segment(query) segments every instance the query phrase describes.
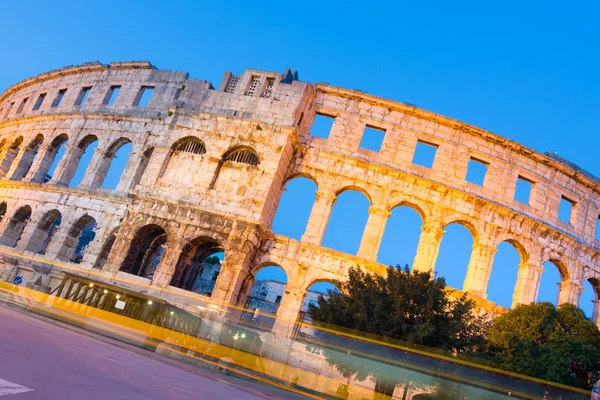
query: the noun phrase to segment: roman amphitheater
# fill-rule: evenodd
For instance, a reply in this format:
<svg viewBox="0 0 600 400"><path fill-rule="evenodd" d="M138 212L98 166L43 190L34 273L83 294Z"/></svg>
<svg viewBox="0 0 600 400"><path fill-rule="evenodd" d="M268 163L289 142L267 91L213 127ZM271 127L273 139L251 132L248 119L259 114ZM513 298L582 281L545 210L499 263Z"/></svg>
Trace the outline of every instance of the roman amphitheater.
<svg viewBox="0 0 600 400"><path fill-rule="evenodd" d="M191 79L185 72L159 70L147 62L123 62L106 65L95 62L48 72L13 85L0 98L0 279L12 282L18 276L25 286L50 291L61 283L66 272L154 296L191 311L197 304L209 302L216 308L243 304L258 270L276 264L286 272L288 280L275 323L285 327L296 320L307 291L313 283L343 279L351 266L382 273L386 267L376 261L388 217L396 206L410 206L424 219L413 270L433 270L446 226L454 222L467 227L475 240L462 290L471 294L483 311L497 308L485 298L495 253L500 243L509 242L518 250L521 259L512 305L536 301L544 263L551 261L561 273L558 302L578 304L583 285L587 280L595 290L594 319L600 326L600 242L597 234L600 212L600 180L554 155L545 155L482 129L406 104L390 101L359 91L299 81L296 71L286 70L283 74L249 69L237 77L227 71L217 89L207 81ZM349 190L361 192L370 201L369 215L358 253L348 254L320 246L337 196ZM299 240L273 233L272 222L286 184L297 178L309 178L319 187L303 237ZM211 289L205 293L192 290L204 260L218 252L225 253ZM133 147L116 189L101 188L116 152L127 143ZM366 127L385 133L379 152L359 147ZM311 135L311 127L317 115L334 120L328 139ZM413 156L419 145L436 151L430 167L415 164ZM80 183L71 184L84 153L97 145ZM472 164L485 167L484 181L478 185L465 179ZM515 190L520 181L530 185L528 200L515 200ZM568 220L559 219L561 201L572 206Z"/></svg>

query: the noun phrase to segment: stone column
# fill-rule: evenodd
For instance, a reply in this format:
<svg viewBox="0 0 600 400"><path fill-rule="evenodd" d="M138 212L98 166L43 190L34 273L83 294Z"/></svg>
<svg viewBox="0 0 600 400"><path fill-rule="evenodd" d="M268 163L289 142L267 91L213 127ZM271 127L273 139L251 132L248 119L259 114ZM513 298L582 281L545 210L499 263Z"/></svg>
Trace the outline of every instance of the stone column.
<svg viewBox="0 0 600 400"><path fill-rule="evenodd" d="M137 225L128 229L122 229L127 225L122 225L117 235L106 263L102 269L103 271L116 274L120 269L128 254L129 249L134 237L135 233L138 228Z"/></svg>
<svg viewBox="0 0 600 400"><path fill-rule="evenodd" d="M523 263L519 265L518 276L513 295L512 309L513 308L520 304L526 304L535 303L536 299L537 299L541 275L544 270L540 264L529 262L527 263Z"/></svg>
<svg viewBox="0 0 600 400"><path fill-rule="evenodd" d="M367 221L357 256L372 261L377 261L377 257L387 220L391 214L389 211L373 206L369 208L369 217Z"/></svg>
<svg viewBox="0 0 600 400"><path fill-rule="evenodd" d="M26 145L22 145L22 146L16 154L6 174L6 178L11 179L20 165L22 160L24 156L25 157L28 152L28 148Z"/></svg>
<svg viewBox="0 0 600 400"><path fill-rule="evenodd" d="M498 251L496 247L489 244L477 243L473 245L473 248L472 254L469 262L467 274L464 283L463 290L468 292L483 299L487 298L487 294L486 294L488 283L492 268L495 254Z"/></svg>
<svg viewBox="0 0 600 400"><path fill-rule="evenodd" d="M304 292L297 288L292 288L286 287L286 291L282 298L281 302L277 311L276 319L272 331L277 335L284 338L289 337L292 333L302 307L304 296Z"/></svg>
<svg viewBox="0 0 600 400"><path fill-rule="evenodd" d="M127 163L116 189L117 192L127 193L132 186L139 166L142 161L142 154L134 152L131 152Z"/></svg>
<svg viewBox="0 0 600 400"><path fill-rule="evenodd" d="M305 233L302 237L300 241L317 245L321 245L322 240L328 223L333 206L337 198L334 194L317 191L316 194L316 199L311 212Z"/></svg>
<svg viewBox="0 0 600 400"><path fill-rule="evenodd" d="M597 326L600 330L600 300L593 300L593 309L592 320Z"/></svg>
<svg viewBox="0 0 600 400"><path fill-rule="evenodd" d="M8 148L5 153L0 164L0 178L4 178L7 174L11 168L12 165L15 159L19 153L19 149Z"/></svg>
<svg viewBox="0 0 600 400"><path fill-rule="evenodd" d="M413 263L412 270L422 272L433 271L438 254L442 238L445 231L437 224L422 225L420 238L416 254Z"/></svg>
<svg viewBox="0 0 600 400"><path fill-rule="evenodd" d="M78 187L79 188L87 190L95 190L101 186L105 178L112 161L115 156L114 154L110 155L102 149L96 148L93 156L82 180Z"/></svg>
<svg viewBox="0 0 600 400"><path fill-rule="evenodd" d="M68 144L66 146L65 152L62 158L58 163L53 176L49 184L54 184L62 186L68 186L70 183L78 167L81 157L86 152L77 146ZM56 152L58 152L57 148Z"/></svg>
<svg viewBox="0 0 600 400"><path fill-rule="evenodd" d="M237 297L237 293L241 286L243 280L246 275L242 266L234 265L236 266L231 265L226 261L221 261L221 269L214 286L211 298L216 304L222 307L227 307L233 304Z"/></svg>
<svg viewBox="0 0 600 400"><path fill-rule="evenodd" d="M22 180L31 168L35 157L39 151L39 149L33 149L26 146L17 159L13 163L13 165L7 176L12 180L18 181Z"/></svg>
<svg viewBox="0 0 600 400"><path fill-rule="evenodd" d="M560 306L561 304L568 303L578 306L579 304L580 297L583 287L576 281L568 280L570 281L563 281L559 283L559 290L557 306Z"/></svg>
<svg viewBox="0 0 600 400"><path fill-rule="evenodd" d="M173 243L167 243L160 261L153 276L152 282L152 286L156 286L162 288L166 288L170 283L183 248L185 244L180 241L173 241Z"/></svg>
<svg viewBox="0 0 600 400"><path fill-rule="evenodd" d="M41 145L38 151L37 156L33 162L29 170L23 179L23 181L30 182L43 182L43 178L49 169L52 161L47 162L48 159L53 160L54 156L58 150L52 148L48 145ZM40 173L43 173L42 179L37 179ZM43 168L47 165L47 168Z"/></svg>

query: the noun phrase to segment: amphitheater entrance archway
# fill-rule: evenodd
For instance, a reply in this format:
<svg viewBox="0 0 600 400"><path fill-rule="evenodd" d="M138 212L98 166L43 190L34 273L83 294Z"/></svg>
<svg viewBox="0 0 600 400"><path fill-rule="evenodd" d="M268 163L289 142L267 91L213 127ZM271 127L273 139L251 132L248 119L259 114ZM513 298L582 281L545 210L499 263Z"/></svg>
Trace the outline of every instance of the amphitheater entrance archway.
<svg viewBox="0 0 600 400"><path fill-rule="evenodd" d="M45 254L46 251L55 233L60 226L62 219L62 215L58 210L54 209L55 210L48 211L41 219L32 233L26 248L29 251L40 254Z"/></svg>
<svg viewBox="0 0 600 400"><path fill-rule="evenodd" d="M29 221L31 216L32 210L30 206L26 205L18 209L10 220L3 233L0 239L0 244L2 244L11 247L15 247L20 239L23 232L26 226Z"/></svg>
<svg viewBox="0 0 600 400"><path fill-rule="evenodd" d="M164 248L167 241L167 233L160 225L150 224L139 229L136 233L131 243L126 257L119 271L146 278L151 279L153 276L164 252Z"/></svg>
<svg viewBox="0 0 600 400"><path fill-rule="evenodd" d="M287 272L277 264L265 264L254 270L250 273L242 285L240 292L240 296L244 296L243 305L244 311L241 318L241 323L267 330L271 330L273 326L285 293L288 280Z"/></svg>
<svg viewBox="0 0 600 400"><path fill-rule="evenodd" d="M96 235L96 219L87 214L77 220L73 225L69 231L61 249L60 254L74 263L80 263L82 261L88 246L94 239Z"/></svg>
<svg viewBox="0 0 600 400"><path fill-rule="evenodd" d="M207 238L199 237L189 242L183 249L176 265L175 271L171 279L170 285L175 287L204 295L210 297L214 289L215 284L221 269L221 263L224 258L224 251L222 246L213 240Z"/></svg>

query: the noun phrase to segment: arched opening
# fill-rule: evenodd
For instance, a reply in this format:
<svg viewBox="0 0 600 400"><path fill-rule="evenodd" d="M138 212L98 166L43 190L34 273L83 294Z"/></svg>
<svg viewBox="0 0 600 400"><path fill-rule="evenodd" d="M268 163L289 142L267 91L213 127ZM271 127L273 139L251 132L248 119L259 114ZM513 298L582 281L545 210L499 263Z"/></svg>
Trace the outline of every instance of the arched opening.
<svg viewBox="0 0 600 400"><path fill-rule="evenodd" d="M0 177L6 176L11 167L13 162L18 154L21 145L23 141L23 137L19 135L8 148L5 153L0 164Z"/></svg>
<svg viewBox="0 0 600 400"><path fill-rule="evenodd" d="M136 186L140 183L144 173L148 165L154 150L153 146L152 148L147 149L142 155L140 162L136 170L132 184L132 188Z"/></svg>
<svg viewBox="0 0 600 400"><path fill-rule="evenodd" d="M26 205L18 209L12 217L0 238L0 244L12 247L16 247L17 244L20 239L23 232L31 216L32 210L30 206Z"/></svg>
<svg viewBox="0 0 600 400"><path fill-rule="evenodd" d="M350 254L357 254L369 215L370 201L364 193L351 189L343 191L338 194L329 219L323 239L322 246Z"/></svg>
<svg viewBox="0 0 600 400"><path fill-rule="evenodd" d="M7 210L7 203L4 201L0 203L0 222L3 220Z"/></svg>
<svg viewBox="0 0 600 400"><path fill-rule="evenodd" d="M65 156L66 151L68 142L68 136L65 134L60 135L54 139L49 147L47 154L49 159L43 163L47 166L47 172L43 174L38 174L38 179L42 182L47 182L51 180L54 176L56 172L57 167L60 162Z"/></svg>
<svg viewBox="0 0 600 400"><path fill-rule="evenodd" d="M116 189L120 181L134 146L128 139L123 138L114 143L109 149L106 154L100 168L97 172L98 176L98 185L102 188L112 190Z"/></svg>
<svg viewBox="0 0 600 400"><path fill-rule="evenodd" d="M98 138L94 135L86 135L79 143L71 156L71 160L69 161L71 178L67 177L64 182L70 186L70 187L75 188L81 183L90 164L93 156L98 146Z"/></svg>
<svg viewBox="0 0 600 400"><path fill-rule="evenodd" d="M280 266L272 264L267 264L254 271L254 273L249 275L242 286L242 290L248 292L244 304L245 311L242 315L241 319L241 323L246 325L253 326L266 330L270 330L274 324L277 313L285 292L288 279L286 272Z"/></svg>
<svg viewBox="0 0 600 400"><path fill-rule="evenodd" d="M25 149L10 179L18 181L22 180L27 174L31 168L39 151L40 146L43 142L44 138L42 134L38 134Z"/></svg>
<svg viewBox="0 0 600 400"><path fill-rule="evenodd" d="M399 265L403 267L408 264L411 269L418 248L420 237L422 227L424 223L421 210L412 205L402 205L402 204L393 208L390 216L387 221L378 254L377 261L382 264L394 266Z"/></svg>
<svg viewBox="0 0 600 400"><path fill-rule="evenodd" d="M445 232L442 239L434 271L437 278L443 277L447 285L462 291L467 273L470 259L474 242L473 235L467 226L459 222L455 222L444 227Z"/></svg>
<svg viewBox="0 0 600 400"><path fill-rule="evenodd" d="M304 322L311 323L312 321L310 317L309 309L309 305L313 306L318 307L318 300L320 297L327 298L331 295L339 292L339 288L335 284L330 281L322 280L324 281L318 281L309 286L305 294L300 312L299 318L298 318L300 322Z"/></svg>
<svg viewBox="0 0 600 400"><path fill-rule="evenodd" d="M224 258L224 252L222 246L211 239L205 238L196 238L188 243L182 250L170 283L171 286L201 294L207 296L211 296L217 279L221 269L221 262Z"/></svg>
<svg viewBox="0 0 600 400"><path fill-rule="evenodd" d="M59 254L59 256L72 262L77 263L81 262L88 246L94 239L96 235L95 229L97 224L94 218L86 214L77 220L68 233Z"/></svg>
<svg viewBox="0 0 600 400"><path fill-rule="evenodd" d="M45 254L48 247L62 220L62 215L58 210L54 209L46 213L39 222L32 234L26 247L26 250L34 253Z"/></svg>
<svg viewBox="0 0 600 400"><path fill-rule="evenodd" d="M566 280L568 275L564 266L557 261L549 260L544 263L543 266L544 271L541 276L538 292L537 302L550 302L557 306L560 287L560 282Z"/></svg>
<svg viewBox="0 0 600 400"><path fill-rule="evenodd" d="M113 246L116 240L116 236L117 228L109 235L107 239L103 245L101 250L94 264L93 268L97 269L101 269L105 266Z"/></svg>
<svg viewBox="0 0 600 400"><path fill-rule="evenodd" d="M298 177L292 179L285 184L279 205L275 214L272 226L275 233L287 236L300 241L306 229L311 212L313 206L316 198L317 185L313 180L303 177Z"/></svg>
<svg viewBox="0 0 600 400"><path fill-rule="evenodd" d="M527 260L523 251L517 243L512 241L504 241L498 245L498 251L495 255L487 289L487 299L497 304L510 309L512 305L513 295L518 276L519 265Z"/></svg>
<svg viewBox="0 0 600 400"><path fill-rule="evenodd" d="M192 185L194 180L196 171L202 168L203 156L206 152L206 148L203 142L196 137L189 136L175 142L171 147L169 154L163 166L159 176L169 182L173 182L177 184Z"/></svg>
<svg viewBox="0 0 600 400"><path fill-rule="evenodd" d="M256 177L255 178L254 170L260 163L259 157L254 149L247 147L237 147L226 152L220 160L210 185L209 189L221 190L236 193L238 188L243 187L254 186Z"/></svg>
<svg viewBox="0 0 600 400"><path fill-rule="evenodd" d="M593 321L597 324L600 322L598 319L598 314L600 311L600 306L598 302L600 299L600 280L595 278L591 278L583 282L583 291L582 291L579 305L580 307L588 318L597 318Z"/></svg>
<svg viewBox="0 0 600 400"><path fill-rule="evenodd" d="M151 280L164 252L164 248L167 241L167 235L165 230L161 227L154 224L150 224L139 229L136 233L130 245L129 251L119 271L146 278Z"/></svg>

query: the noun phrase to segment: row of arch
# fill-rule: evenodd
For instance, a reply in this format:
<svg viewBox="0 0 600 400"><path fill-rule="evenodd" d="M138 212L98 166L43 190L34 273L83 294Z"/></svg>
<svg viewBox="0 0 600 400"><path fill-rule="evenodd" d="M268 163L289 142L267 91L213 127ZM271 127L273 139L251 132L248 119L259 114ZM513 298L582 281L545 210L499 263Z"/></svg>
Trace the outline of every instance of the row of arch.
<svg viewBox="0 0 600 400"><path fill-rule="evenodd" d="M377 262L389 265L412 264L420 252L431 250L430 242L422 243L437 235L429 233L428 228L432 223L427 219L434 219L430 214L414 203L401 202L382 216L384 228L375 256ZM329 211L320 210L327 220L323 223L325 227L320 245L350 254L359 254L366 237L369 221L373 213L371 197L364 190L354 187L347 187L336 192ZM432 266L435 274L444 277L450 286L463 289L475 248L482 240L475 225L461 217L457 217L439 226L439 237L432 239L438 241L439 254L434 258ZM302 241L307 240L311 216L320 201L317 196L318 188L314 178L303 176L288 180L273 222L274 232ZM510 308L520 265L530 262L530 251L516 237L497 237L494 246L498 253L492 256L493 263L489 279L494 284L487 287L487 298L496 303ZM579 278L570 275L569 270L561 259L550 257L542 264L545 271L542 275L539 298L557 303L561 284ZM600 283L592 278L585 283L589 290L583 293L592 300L598 300L600 295ZM557 283L551 296L549 287ZM548 279L555 280L549 286Z"/></svg>
<svg viewBox="0 0 600 400"><path fill-rule="evenodd" d="M4 149L0 163L0 177L6 177L11 180L26 180L39 183L48 182L73 187L117 189L121 180L133 149L132 141L128 138L124 137L118 139L108 146L107 150L100 150L101 157L91 169L92 156L98 151L98 137L92 134L85 136L67 153L68 135L61 134L54 138L42 152L44 136L38 133L29 144L24 144L23 135L17 138L6 148L6 139L0 140L0 150ZM174 142L158 177L163 176L170 164L177 164L179 155L189 154L196 155L206 154L206 145L196 136L189 136ZM247 146L235 146L224 153L219 162L211 187L214 185L224 163L228 161L256 167L261 162L255 150ZM151 147L145 150L129 184L121 189L127 190L139 183L155 149ZM63 166L57 171L60 162ZM42 158L36 162L38 155ZM112 162L116 157L117 163Z"/></svg>

